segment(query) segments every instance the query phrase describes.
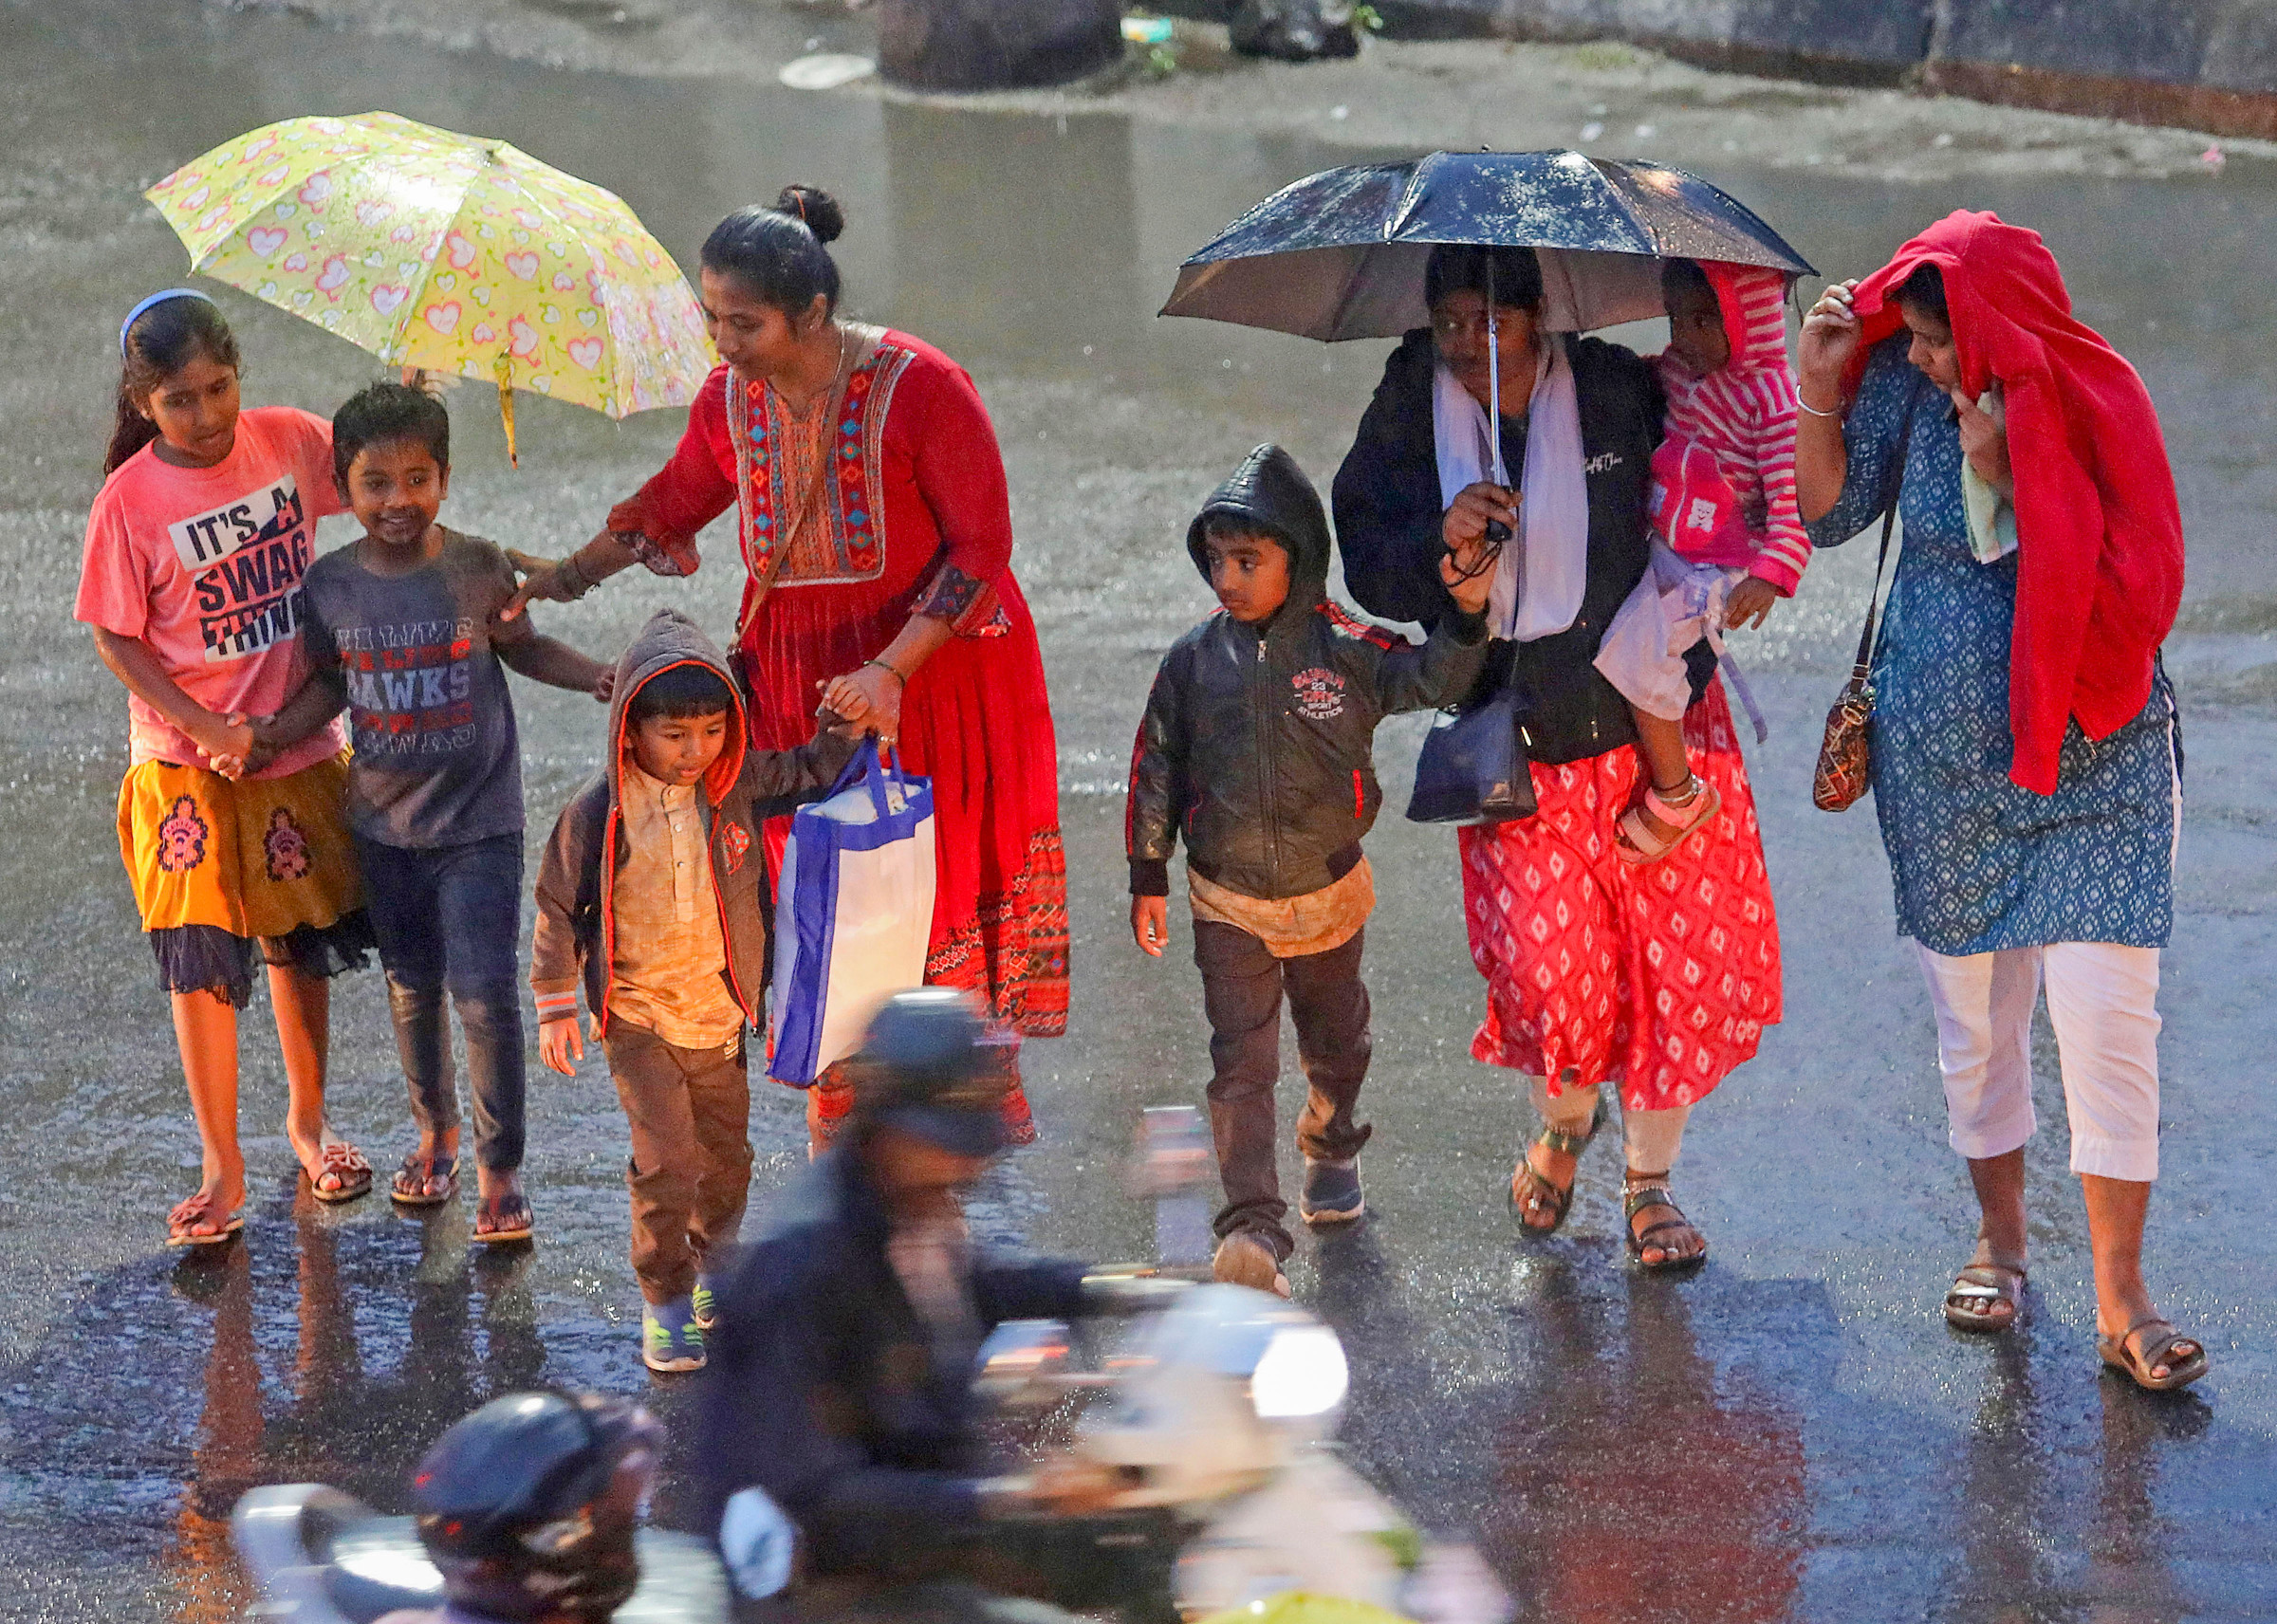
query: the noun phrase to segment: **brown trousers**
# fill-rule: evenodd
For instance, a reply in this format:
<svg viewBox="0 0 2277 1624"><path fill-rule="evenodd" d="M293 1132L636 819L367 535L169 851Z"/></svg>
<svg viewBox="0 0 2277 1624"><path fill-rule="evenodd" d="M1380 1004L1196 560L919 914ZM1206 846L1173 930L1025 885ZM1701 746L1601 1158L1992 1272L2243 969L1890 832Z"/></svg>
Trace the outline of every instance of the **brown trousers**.
<svg viewBox="0 0 2277 1624"><path fill-rule="evenodd" d="M1201 971L1213 1075L1206 1092L1226 1202L1213 1221L1220 1239L1247 1228L1286 1262L1295 1245L1284 1224L1288 1204L1281 1197L1275 1153L1281 1004L1288 1003L1308 1095L1295 1135L1304 1156L1341 1161L1357 1155L1373 1130L1354 1121L1353 1110L1372 1055L1369 998L1360 973L1364 930L1335 950L1277 959L1256 936L1221 921L1195 921L1194 955Z"/></svg>
<svg viewBox="0 0 2277 1624"><path fill-rule="evenodd" d="M604 1036L604 1048L630 1129L632 1151L625 1170L631 1208L631 1261L645 1301L654 1306L689 1295L709 1256L724 1256L736 1241L746 1207L753 1155L749 1140L750 1093L742 1033L719 1048L690 1050L672 1045L642 1027L614 1020Z"/></svg>

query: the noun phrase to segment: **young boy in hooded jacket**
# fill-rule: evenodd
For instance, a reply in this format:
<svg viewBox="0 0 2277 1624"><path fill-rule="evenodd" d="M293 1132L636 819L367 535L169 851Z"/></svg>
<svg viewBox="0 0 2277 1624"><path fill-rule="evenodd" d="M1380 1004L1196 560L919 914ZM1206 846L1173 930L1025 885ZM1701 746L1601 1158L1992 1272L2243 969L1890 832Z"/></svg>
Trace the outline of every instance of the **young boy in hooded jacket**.
<svg viewBox="0 0 2277 1624"><path fill-rule="evenodd" d="M744 1217L751 1162L745 1030L762 1023L769 929L761 837L766 818L826 791L852 753L852 743L833 729L792 750L751 750L742 699L718 651L690 619L660 609L628 648L616 669L607 766L563 809L540 866L531 975L544 1063L567 1076L584 1050L575 1019L581 975L595 1036L603 1045L630 1128L631 1260L644 1299L642 1357L653 1370L700 1369L713 1306L708 1275L725 1263Z"/></svg>
<svg viewBox="0 0 2277 1624"><path fill-rule="evenodd" d="M1292 1249L1274 1158L1280 1004L1287 993L1309 1094L1297 1134L1307 1170L1299 1210L1308 1224L1350 1222L1365 1209L1356 1159L1372 1131L1352 1116L1371 1053L1368 997L1360 974L1363 926L1374 905L1371 871L1360 846L1381 804L1372 763L1372 734L1383 715L1452 704L1476 682L1487 654L1488 573L1474 558L1445 557L1440 569L1457 607L1420 647L1354 617L1324 595L1331 539L1319 495L1286 450L1260 445L1204 506L1188 529L1187 549L1223 607L1169 649L1153 686L1135 748L1125 818L1135 940L1157 958L1167 941L1168 860L1182 835L1213 1066L1207 1096L1226 1201L1216 1219L1215 1278L1288 1295L1283 1264Z"/></svg>

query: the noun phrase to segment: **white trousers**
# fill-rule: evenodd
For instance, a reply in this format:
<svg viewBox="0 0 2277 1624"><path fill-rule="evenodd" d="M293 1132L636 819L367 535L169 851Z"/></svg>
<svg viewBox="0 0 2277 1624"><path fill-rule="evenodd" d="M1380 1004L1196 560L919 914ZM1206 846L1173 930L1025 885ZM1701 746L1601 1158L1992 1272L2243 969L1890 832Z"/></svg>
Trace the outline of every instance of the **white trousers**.
<svg viewBox="0 0 2277 1624"><path fill-rule="evenodd" d="M1658 1111L1620 1111L1620 1124L1628 1167L1642 1174L1666 1174L1674 1168L1692 1106L1688 1104ZM1535 1108L1547 1126L1576 1135L1586 1132L1598 1102L1598 1092L1570 1087L1553 1098L1543 1078L1527 1077Z"/></svg>
<svg viewBox="0 0 2277 1624"><path fill-rule="evenodd" d="M1954 957L1936 953L1916 944L1935 1012L1952 1146L1964 1158L1986 1159L2017 1150L2034 1134L2030 1024L2044 978L2059 1055L2071 1136L2070 1167L2074 1172L2144 1183L2157 1178L2159 1094L2157 1063L2159 950L2109 944L2065 943Z"/></svg>

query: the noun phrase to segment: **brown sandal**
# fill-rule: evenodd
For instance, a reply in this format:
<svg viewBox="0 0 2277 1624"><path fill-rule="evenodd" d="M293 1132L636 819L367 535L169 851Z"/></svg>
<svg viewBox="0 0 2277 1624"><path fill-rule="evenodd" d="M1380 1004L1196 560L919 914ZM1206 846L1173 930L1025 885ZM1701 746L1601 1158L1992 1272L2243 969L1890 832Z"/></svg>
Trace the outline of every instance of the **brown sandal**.
<svg viewBox="0 0 2277 1624"><path fill-rule="evenodd" d="M1708 1254L1708 1242L1672 1199L1669 1188L1664 1179L1628 1186L1623 1202L1630 1255L1645 1269L1657 1272L1692 1268L1704 1262ZM1654 1236L1674 1229L1688 1229L1700 1238L1700 1250L1690 1254L1675 1254L1668 1246L1652 1241ZM1650 1224L1639 1234L1634 1224L1638 1214L1664 1208L1671 1216ZM1646 1261L1643 1254L1648 1246L1658 1246L1664 1256L1657 1263Z"/></svg>
<svg viewBox="0 0 2277 1624"><path fill-rule="evenodd" d="M2138 1387L2148 1391L2159 1392L2176 1390L2204 1376L2209 1367L2203 1345L2195 1338L2183 1336L2164 1318L2153 1314L2137 1321L2119 1336L2098 1335L2098 1352L2103 1363L2127 1375ZM2135 1339L2139 1334L2161 1329L2164 1333L2137 1347ZM2168 1374L2162 1377L2151 1374L2160 1362L2168 1365ZM2186 1348L2189 1354L2177 1356L2177 1350Z"/></svg>
<svg viewBox="0 0 2277 1624"><path fill-rule="evenodd" d="M1995 1333L2010 1329L2021 1316L2023 1289L2028 1274L2024 1264L1998 1258L1982 1240L1970 1264L1959 1270L1943 1301L1943 1314L1949 1325L1966 1332ZM2006 1315L1990 1312L2001 1301L2010 1305Z"/></svg>
<svg viewBox="0 0 2277 1624"><path fill-rule="evenodd" d="M1512 1209L1519 1217L1522 1228L1528 1234L1542 1239L1555 1233L1564 1222L1573 1197L1574 1182L1560 1188L1533 1167L1529 1157L1523 1156L1513 1172L1509 1192ZM1601 1096L1586 1132L1578 1135L1546 1126L1529 1141L1528 1148L1537 1145L1579 1158L1604 1122L1606 1112ZM1525 1213L1536 1204L1548 1208L1552 1220L1546 1227L1526 1224Z"/></svg>

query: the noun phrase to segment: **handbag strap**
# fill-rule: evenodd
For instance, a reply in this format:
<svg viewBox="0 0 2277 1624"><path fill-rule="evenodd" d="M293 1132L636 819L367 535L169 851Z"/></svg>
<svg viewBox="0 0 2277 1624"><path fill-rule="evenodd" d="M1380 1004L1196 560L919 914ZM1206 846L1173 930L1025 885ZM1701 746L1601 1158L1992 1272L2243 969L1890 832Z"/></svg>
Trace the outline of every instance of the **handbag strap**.
<svg viewBox="0 0 2277 1624"><path fill-rule="evenodd" d="M1883 521L1873 584L1852 674L1853 685L1862 685L1869 678L1881 591L1881 582L1896 523L1909 452L1911 434L1919 402L1928 383L1927 376L1916 371L1914 383L1906 397L1899 436L1883 488Z"/></svg>

